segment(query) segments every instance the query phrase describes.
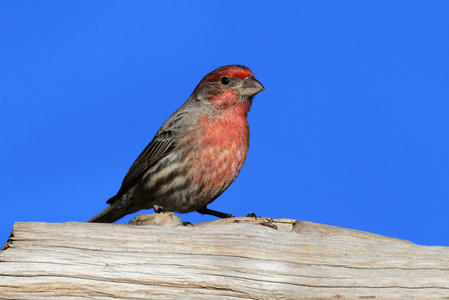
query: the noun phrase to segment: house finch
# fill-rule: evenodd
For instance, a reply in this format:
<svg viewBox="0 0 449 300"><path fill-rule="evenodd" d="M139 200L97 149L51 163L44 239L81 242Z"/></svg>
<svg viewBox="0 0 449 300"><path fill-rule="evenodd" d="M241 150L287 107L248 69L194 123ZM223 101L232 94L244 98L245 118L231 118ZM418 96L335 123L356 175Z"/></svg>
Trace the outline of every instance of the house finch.
<svg viewBox="0 0 449 300"><path fill-rule="evenodd" d="M204 77L184 104L165 121L154 137L132 165L125 177L118 193L106 202L111 205L92 218L87 222L113 222L127 215L143 209L153 208L157 213L163 210L184 213L197 211L203 214L209 214L219 217L227 217L231 215L208 209L207 205L225 191L236 178L245 161L249 145L249 127L247 117L254 95L264 90L262 84L255 79L250 69L239 65L230 65L218 68Z"/></svg>

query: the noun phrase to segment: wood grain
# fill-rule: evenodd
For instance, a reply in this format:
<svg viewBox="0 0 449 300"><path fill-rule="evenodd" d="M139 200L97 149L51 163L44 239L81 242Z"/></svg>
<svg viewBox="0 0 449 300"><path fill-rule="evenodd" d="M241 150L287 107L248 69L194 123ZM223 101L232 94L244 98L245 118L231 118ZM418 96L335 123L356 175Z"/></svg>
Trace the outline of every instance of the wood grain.
<svg viewBox="0 0 449 300"><path fill-rule="evenodd" d="M9 241L0 254L0 299L46 299L50 297L77 299L108 299L112 298L135 299L449 299L449 248L420 246L410 242L359 231L291 219L234 218L196 224L192 226L165 227L148 225L143 226L85 223L16 223Z"/></svg>

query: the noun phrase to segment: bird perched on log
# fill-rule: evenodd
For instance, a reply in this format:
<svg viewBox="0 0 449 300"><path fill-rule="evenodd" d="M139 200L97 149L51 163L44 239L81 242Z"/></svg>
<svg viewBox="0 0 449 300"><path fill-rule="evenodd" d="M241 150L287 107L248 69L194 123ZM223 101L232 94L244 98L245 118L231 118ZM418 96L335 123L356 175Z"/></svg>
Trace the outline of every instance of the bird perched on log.
<svg viewBox="0 0 449 300"><path fill-rule="evenodd" d="M219 68L206 75L199 83L191 95L183 105L165 121L154 137L132 165L125 177L117 194L108 200L108 207L92 218L88 222L112 223L126 215L145 209L154 208L155 212L167 211L186 213L194 211L219 217L228 217L232 215L208 209L207 205L223 193L237 177L245 161L249 145L249 128L247 116L251 106L253 97L264 89L263 85L256 79L249 68L239 65L227 65Z"/></svg>

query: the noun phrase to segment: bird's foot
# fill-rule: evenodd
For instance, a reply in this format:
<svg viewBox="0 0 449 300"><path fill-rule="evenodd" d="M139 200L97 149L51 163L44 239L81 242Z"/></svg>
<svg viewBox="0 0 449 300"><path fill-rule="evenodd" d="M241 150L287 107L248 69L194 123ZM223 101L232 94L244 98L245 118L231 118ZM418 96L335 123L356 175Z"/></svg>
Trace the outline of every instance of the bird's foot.
<svg viewBox="0 0 449 300"><path fill-rule="evenodd" d="M255 213L251 212L247 214L246 217L251 217L257 219L257 215Z"/></svg>
<svg viewBox="0 0 449 300"><path fill-rule="evenodd" d="M156 213L160 213L164 211L163 207L158 205L154 205L153 208Z"/></svg>

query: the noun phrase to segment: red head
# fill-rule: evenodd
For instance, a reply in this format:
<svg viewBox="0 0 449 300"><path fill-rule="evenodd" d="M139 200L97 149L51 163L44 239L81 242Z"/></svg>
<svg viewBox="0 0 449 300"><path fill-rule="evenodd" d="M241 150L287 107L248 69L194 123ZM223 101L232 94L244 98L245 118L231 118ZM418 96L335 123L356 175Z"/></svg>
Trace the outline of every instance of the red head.
<svg viewBox="0 0 449 300"><path fill-rule="evenodd" d="M245 66L237 65L227 65L219 68L206 75L200 82L195 90L197 100L206 100L210 103L217 109L221 110L230 108L241 102L246 102L245 106L249 109L253 96L263 90L264 88L260 82L255 79L251 70Z"/></svg>

